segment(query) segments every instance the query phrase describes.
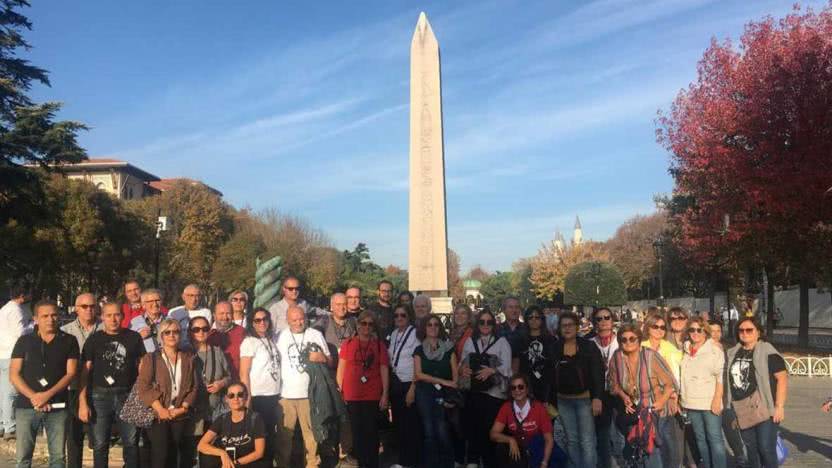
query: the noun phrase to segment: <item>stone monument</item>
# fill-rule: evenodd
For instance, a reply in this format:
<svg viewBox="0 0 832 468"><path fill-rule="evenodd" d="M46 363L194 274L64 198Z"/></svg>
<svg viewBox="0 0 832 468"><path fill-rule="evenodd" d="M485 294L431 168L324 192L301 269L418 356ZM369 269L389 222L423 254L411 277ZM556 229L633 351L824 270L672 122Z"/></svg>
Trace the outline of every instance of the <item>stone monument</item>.
<svg viewBox="0 0 832 468"><path fill-rule="evenodd" d="M417 22L411 45L410 95L409 210L409 289L415 293L422 293L431 297L434 313L451 313L453 304L448 294L448 263L444 161L439 44L423 11Z"/></svg>

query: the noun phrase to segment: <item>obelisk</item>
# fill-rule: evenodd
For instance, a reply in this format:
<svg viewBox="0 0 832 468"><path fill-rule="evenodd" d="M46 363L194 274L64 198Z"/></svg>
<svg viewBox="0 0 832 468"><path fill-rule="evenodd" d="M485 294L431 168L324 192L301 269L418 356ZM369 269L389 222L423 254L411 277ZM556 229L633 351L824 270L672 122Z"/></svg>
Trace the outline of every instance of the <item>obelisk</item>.
<svg viewBox="0 0 832 468"><path fill-rule="evenodd" d="M448 295L447 241L444 163L439 44L423 11L419 17L411 44L410 119L410 139L409 246L409 290L431 296L434 313L451 313L451 300Z"/></svg>

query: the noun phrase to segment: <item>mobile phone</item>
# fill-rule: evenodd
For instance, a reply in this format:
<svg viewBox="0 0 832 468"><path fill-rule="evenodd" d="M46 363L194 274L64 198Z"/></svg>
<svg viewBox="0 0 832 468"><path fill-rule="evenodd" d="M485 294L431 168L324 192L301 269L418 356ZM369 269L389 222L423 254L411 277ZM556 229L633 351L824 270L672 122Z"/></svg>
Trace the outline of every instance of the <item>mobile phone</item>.
<svg viewBox="0 0 832 468"><path fill-rule="evenodd" d="M236 447L226 447L225 449L232 461L236 463L237 462Z"/></svg>

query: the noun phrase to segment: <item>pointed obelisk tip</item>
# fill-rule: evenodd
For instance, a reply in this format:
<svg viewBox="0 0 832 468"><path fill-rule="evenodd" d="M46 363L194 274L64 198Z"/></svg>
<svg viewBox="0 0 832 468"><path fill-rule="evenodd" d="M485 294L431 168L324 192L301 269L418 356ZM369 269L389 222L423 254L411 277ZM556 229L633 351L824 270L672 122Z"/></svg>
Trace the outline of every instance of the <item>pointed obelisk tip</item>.
<svg viewBox="0 0 832 468"><path fill-rule="evenodd" d="M427 19L426 13L423 11L421 11L416 26L415 32L420 35L425 33L426 30L430 29L430 25Z"/></svg>

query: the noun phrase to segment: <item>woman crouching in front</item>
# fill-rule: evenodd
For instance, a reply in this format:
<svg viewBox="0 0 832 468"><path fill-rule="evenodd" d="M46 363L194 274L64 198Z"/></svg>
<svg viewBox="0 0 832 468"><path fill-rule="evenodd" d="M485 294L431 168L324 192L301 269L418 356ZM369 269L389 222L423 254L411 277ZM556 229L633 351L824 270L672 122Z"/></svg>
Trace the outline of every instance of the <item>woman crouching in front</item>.
<svg viewBox="0 0 832 468"><path fill-rule="evenodd" d="M524 374L515 374L510 381L511 399L502 405L490 431L490 439L497 443L496 454L498 466L511 468L548 467L554 446L553 427L546 408L543 403L533 400L529 396L529 380Z"/></svg>
<svg viewBox="0 0 832 468"><path fill-rule="evenodd" d="M217 418L201 438L198 447L201 468L230 468L242 465L255 468L263 468L267 466L265 458L266 434L263 421L258 414L246 408L248 393L247 387L241 383L234 383L227 387L225 398L230 411Z"/></svg>

